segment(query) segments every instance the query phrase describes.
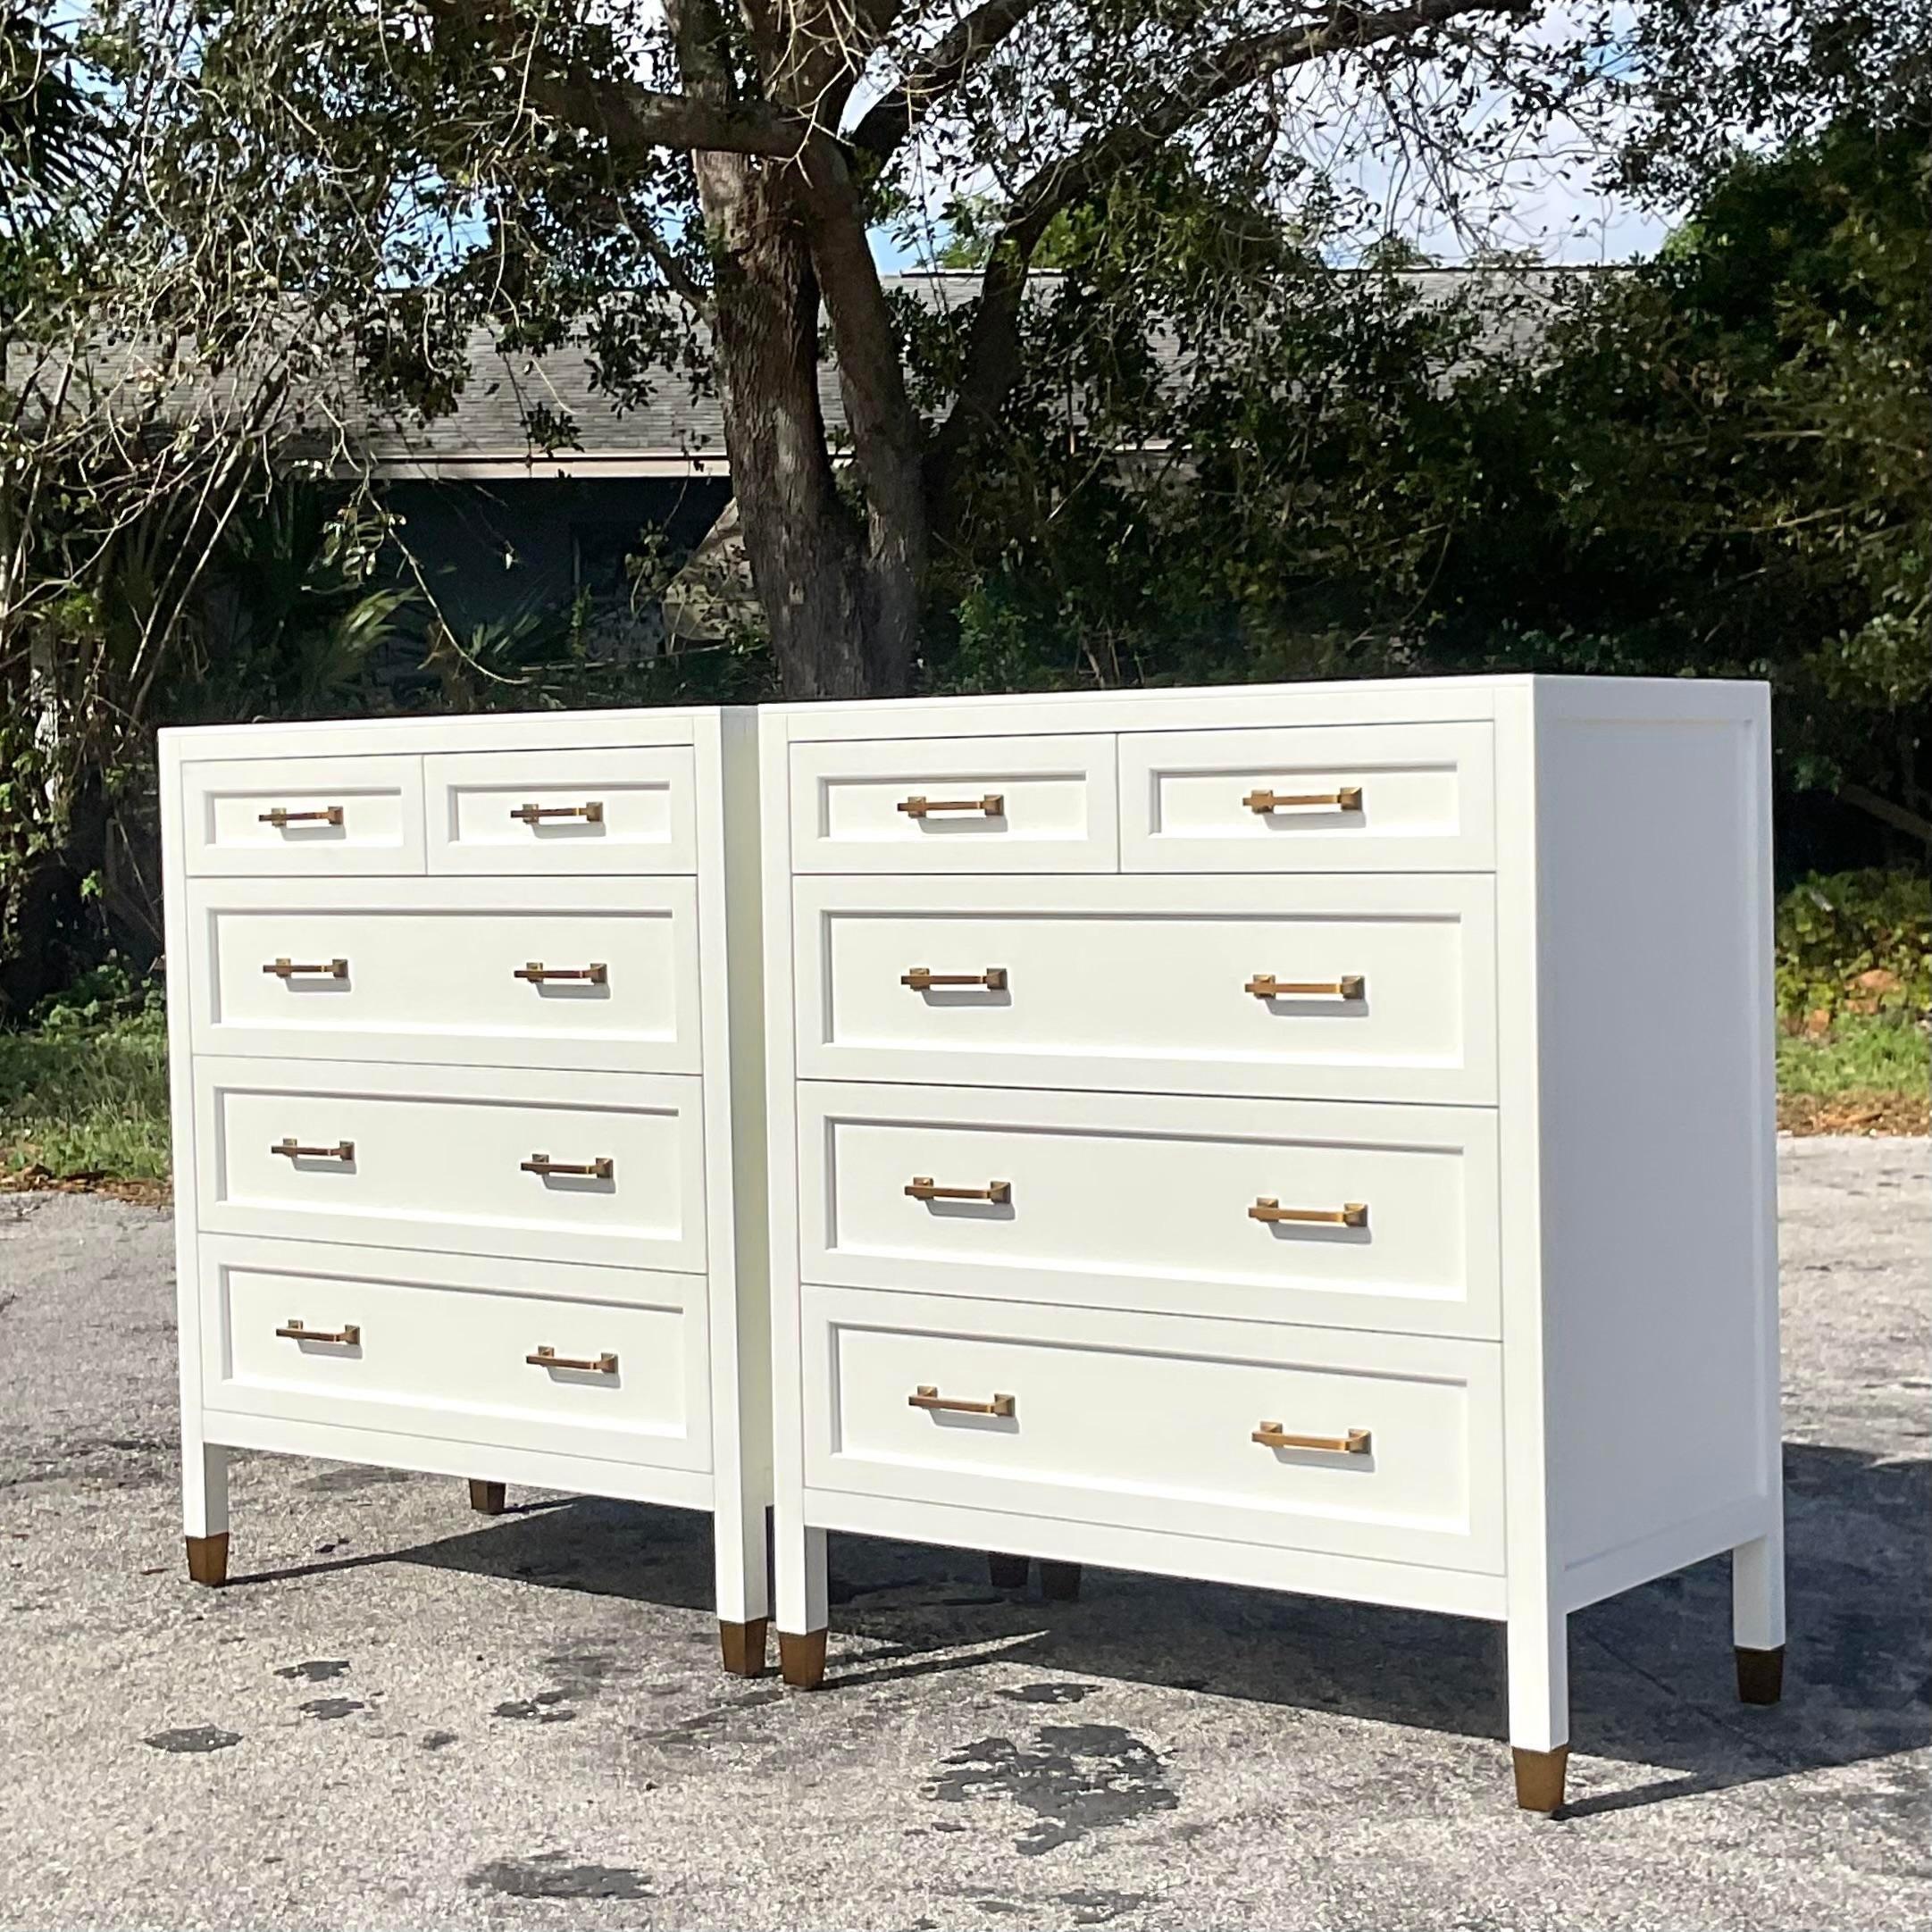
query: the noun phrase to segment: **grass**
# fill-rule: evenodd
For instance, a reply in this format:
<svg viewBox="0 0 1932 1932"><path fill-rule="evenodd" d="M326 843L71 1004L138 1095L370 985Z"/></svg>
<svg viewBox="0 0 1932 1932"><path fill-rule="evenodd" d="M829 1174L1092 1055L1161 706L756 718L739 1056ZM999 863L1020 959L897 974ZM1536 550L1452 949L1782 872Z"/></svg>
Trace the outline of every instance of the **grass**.
<svg viewBox="0 0 1932 1932"><path fill-rule="evenodd" d="M157 1015L107 1026L0 1033L0 1187L58 1182L130 1183L150 1191L165 1183L170 1164L165 1037ZM1928 1133L1928 1035L1921 1026L1890 1019L1843 1015L1820 1036L1785 1035L1777 1046L1781 1125L1795 1133Z"/></svg>

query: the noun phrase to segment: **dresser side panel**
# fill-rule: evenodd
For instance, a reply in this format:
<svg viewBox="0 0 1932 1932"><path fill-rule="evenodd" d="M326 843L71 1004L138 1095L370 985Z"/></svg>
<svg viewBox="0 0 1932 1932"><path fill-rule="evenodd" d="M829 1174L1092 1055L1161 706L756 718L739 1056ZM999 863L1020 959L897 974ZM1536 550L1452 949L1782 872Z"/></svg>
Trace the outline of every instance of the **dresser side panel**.
<svg viewBox="0 0 1932 1932"><path fill-rule="evenodd" d="M189 983L192 954L188 946L182 760L178 733L159 733L159 791L163 900L163 969L166 991L170 1099L171 1192L175 1233L180 1378L185 1458L192 1464L200 1439L201 1380L201 1324L197 1237L195 1109L190 1037L194 993Z"/></svg>
<svg viewBox="0 0 1932 1932"><path fill-rule="evenodd" d="M1541 1250L1552 1538L1564 1600L1581 1603L1710 1552L1775 1519L1778 1505L1775 1238L1770 1195L1774 1100L1770 1069L1767 704L1762 686L1738 684L1730 705L1714 705L1709 685L1680 708L1665 684L1620 688L1560 681L1537 693L1537 904ZM1683 1531L1699 1521L1715 1525L1709 1550L1686 1544Z"/></svg>

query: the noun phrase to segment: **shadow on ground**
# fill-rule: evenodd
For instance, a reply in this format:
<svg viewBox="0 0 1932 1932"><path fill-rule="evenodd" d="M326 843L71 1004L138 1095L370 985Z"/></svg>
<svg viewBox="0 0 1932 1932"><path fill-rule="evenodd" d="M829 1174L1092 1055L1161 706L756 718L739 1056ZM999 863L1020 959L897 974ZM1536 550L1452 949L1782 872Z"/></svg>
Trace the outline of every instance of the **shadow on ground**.
<svg viewBox="0 0 1932 1932"><path fill-rule="evenodd" d="M1573 1739L1589 1755L1669 1769L1669 1777L1579 1799L1568 1811L1575 1818L1876 1759L1924 1745L1932 1732L1932 1461L1878 1459L1853 1449L1790 1443L1786 1449L1790 1635L1784 1704L1768 1711L1736 1703L1732 1674L1727 1561L1718 1559L1581 1611L1571 1622ZM1047 1602L993 1589L974 1553L841 1535L832 1540L834 1657L824 1694L975 1669L990 1658L1083 1677L1121 1679L1476 1736L1503 1735L1503 1652L1500 1628L1470 1620L1160 1577L1088 1570L1081 1602ZM710 1521L704 1516L597 1498L525 1503L464 1534L404 1549L235 1577L231 1589L391 1563L410 1563L703 1611L713 1602Z"/></svg>

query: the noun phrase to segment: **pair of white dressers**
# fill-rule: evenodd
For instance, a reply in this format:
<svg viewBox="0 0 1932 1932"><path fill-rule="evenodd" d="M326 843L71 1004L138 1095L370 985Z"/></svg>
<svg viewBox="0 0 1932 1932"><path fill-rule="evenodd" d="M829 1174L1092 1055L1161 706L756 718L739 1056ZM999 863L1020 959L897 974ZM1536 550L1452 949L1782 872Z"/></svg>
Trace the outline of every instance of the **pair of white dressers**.
<svg viewBox="0 0 1932 1932"><path fill-rule="evenodd" d="M1740 1695L1775 1701L1782 1659L1766 692L1755 684L1510 678L204 730L164 734L188 1553L199 1581L223 1574L225 1452L267 1449L461 1475L485 1510L514 1482L714 1510L724 1662L756 1673L774 1618L786 1680L812 1687L824 1674L830 1529L985 1550L997 1579L1072 1595L1084 1563L1439 1610L1504 1624L1518 1802L1559 1805L1567 1752L1566 1620L1574 1609L1728 1550Z"/></svg>

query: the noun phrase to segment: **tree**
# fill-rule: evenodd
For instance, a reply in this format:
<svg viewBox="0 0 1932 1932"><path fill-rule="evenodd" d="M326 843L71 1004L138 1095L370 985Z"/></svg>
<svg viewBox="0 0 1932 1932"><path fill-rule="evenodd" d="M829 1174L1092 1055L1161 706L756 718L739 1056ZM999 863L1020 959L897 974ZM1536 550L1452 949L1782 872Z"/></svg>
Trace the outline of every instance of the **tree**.
<svg viewBox="0 0 1932 1932"><path fill-rule="evenodd" d="M906 690L934 558L953 546L971 473L1023 375L1020 314L1026 273L1047 238L1133 171L1181 153L1231 200L1332 218L1362 165L1410 173L1441 208L1459 216L1588 81L1601 25L1539 37L1535 0L581 0L561 6L516 0L214 0L200 54L205 113L169 186L177 197L239 170L333 229L299 299L340 310L365 293L358 348L379 392L398 405L437 406L460 381L464 330L488 315L513 353L583 327L618 402L668 369L719 386L744 545L787 690L802 698ZM885 297L868 237L879 222L925 213L931 179L991 196L999 211L948 393L922 410L902 366L906 325ZM819 400L822 313L849 435L835 447ZM567 439L569 424L544 420L539 435Z"/></svg>

